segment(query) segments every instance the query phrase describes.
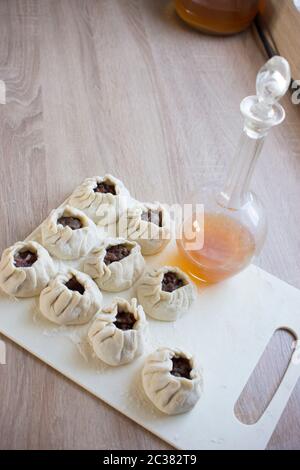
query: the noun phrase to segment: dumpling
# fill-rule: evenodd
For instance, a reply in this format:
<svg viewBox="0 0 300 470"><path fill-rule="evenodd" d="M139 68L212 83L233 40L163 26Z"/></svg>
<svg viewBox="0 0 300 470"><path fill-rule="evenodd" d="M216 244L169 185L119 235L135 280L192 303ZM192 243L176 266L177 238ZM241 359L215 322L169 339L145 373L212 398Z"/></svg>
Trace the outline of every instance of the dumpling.
<svg viewBox="0 0 300 470"><path fill-rule="evenodd" d="M137 287L137 296L139 301L143 306L146 314L158 320L167 321L174 321L189 309L195 298L195 288L187 275L178 268L165 266L147 273L143 277Z"/></svg>
<svg viewBox="0 0 300 470"><path fill-rule="evenodd" d="M104 240L99 248L95 249L87 259L84 265L84 271L92 277L100 288L106 291L116 292L129 289L141 275L144 270L145 262L141 252L140 246L136 242L132 242L119 238L113 238Z"/></svg>
<svg viewBox="0 0 300 470"><path fill-rule="evenodd" d="M132 362L135 358L143 353L144 347L144 340L147 333L147 323L142 306L137 305L137 301L134 297L130 302L117 297L111 307L103 310L97 317L91 326L88 334L88 338L91 345L96 356L106 363L112 366L116 366Z"/></svg>
<svg viewBox="0 0 300 470"><path fill-rule="evenodd" d="M75 325L87 323L96 313L101 308L103 296L97 286L89 276L74 269L70 269L67 273L57 275L41 293L39 305L41 313L49 320L57 324L64 325Z"/></svg>
<svg viewBox="0 0 300 470"><path fill-rule="evenodd" d="M69 203L73 206L85 212L93 221L99 225L107 225L115 222L118 218L127 208L130 197L129 193L122 182L111 175L108 174L102 177L98 176L88 178L74 191L70 198Z"/></svg>
<svg viewBox="0 0 300 470"><path fill-rule="evenodd" d="M87 217L84 213L73 207L67 206L53 210L41 226L42 234L42 243L52 255L58 258L66 260L76 259L86 255L92 250L99 241L98 230L93 221Z"/></svg>
<svg viewBox="0 0 300 470"><path fill-rule="evenodd" d="M170 217L168 212L164 207L164 206L157 202L158 203L140 203L133 207L128 209L127 213L120 218L119 225L119 233L126 238L137 241L141 247L142 255L153 255L159 252L169 243L171 236Z"/></svg>
<svg viewBox="0 0 300 470"><path fill-rule="evenodd" d="M187 412L193 408L201 396L203 384L202 377L196 367L194 358L189 354L176 349L160 348L146 358L142 373L142 380L144 391L153 404L161 411L169 415L173 415Z"/></svg>
<svg viewBox="0 0 300 470"><path fill-rule="evenodd" d="M8 248L3 252L0 264L0 286L4 292L10 295L18 297L30 297L38 295L43 288L48 284L50 278L54 276L56 271L53 262L46 249L38 243L34 241L27 241L23 242L18 242Z"/></svg>

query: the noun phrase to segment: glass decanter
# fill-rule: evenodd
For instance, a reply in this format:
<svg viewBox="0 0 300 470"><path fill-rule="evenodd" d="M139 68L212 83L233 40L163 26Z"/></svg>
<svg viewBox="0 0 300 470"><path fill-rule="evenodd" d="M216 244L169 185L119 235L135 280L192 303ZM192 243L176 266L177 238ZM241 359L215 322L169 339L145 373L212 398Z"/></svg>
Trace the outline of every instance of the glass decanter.
<svg viewBox="0 0 300 470"><path fill-rule="evenodd" d="M275 56L266 63L259 71L256 81L256 96L246 97L241 103L240 109L244 118L244 127L232 166L226 181L221 190L213 186L207 186L198 194L196 199L197 203L202 204L203 210L193 212L183 220L178 240L177 238L178 256L177 263L195 280L211 283L219 282L236 274L250 264L254 256L258 254L262 247L266 236L267 226L265 211L257 196L249 190L250 182L257 159L261 152L267 133L272 127L281 123L285 117L285 111L278 101L287 92L291 78L289 63L281 56Z"/></svg>

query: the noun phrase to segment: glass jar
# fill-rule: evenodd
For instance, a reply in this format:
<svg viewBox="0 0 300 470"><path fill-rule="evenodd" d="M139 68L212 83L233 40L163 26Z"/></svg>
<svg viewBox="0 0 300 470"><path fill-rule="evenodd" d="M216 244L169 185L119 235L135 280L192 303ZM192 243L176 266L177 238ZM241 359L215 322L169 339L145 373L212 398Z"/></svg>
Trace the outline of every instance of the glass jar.
<svg viewBox="0 0 300 470"><path fill-rule="evenodd" d="M213 34L219 34L224 35L237 33L247 28L250 24L258 12L262 10L266 0L175 0L175 8L178 15L187 23L193 27L198 29L203 32Z"/></svg>

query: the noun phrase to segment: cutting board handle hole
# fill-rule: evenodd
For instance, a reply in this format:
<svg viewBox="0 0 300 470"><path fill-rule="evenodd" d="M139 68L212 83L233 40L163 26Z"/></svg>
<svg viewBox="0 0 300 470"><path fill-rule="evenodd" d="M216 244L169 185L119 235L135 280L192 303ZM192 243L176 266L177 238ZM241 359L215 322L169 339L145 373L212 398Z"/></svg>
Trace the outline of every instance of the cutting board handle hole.
<svg viewBox="0 0 300 470"><path fill-rule="evenodd" d="M234 407L234 413L238 420L244 424L250 425L256 423L264 413L282 381L290 363L292 355L294 351L296 337L292 332L284 328L280 328L274 332L260 359L248 380ZM273 359L276 354L276 360Z"/></svg>

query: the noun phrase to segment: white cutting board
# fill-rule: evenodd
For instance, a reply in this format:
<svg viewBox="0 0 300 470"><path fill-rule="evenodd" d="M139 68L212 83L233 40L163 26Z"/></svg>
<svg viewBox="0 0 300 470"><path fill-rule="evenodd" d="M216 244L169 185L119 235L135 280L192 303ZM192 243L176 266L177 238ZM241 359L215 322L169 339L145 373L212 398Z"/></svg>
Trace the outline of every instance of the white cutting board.
<svg viewBox="0 0 300 470"><path fill-rule="evenodd" d="M131 364L115 368L109 367L92 357L85 340L87 326L75 327L55 327L37 313L36 300L32 299L13 300L2 296L0 300L0 332L87 390L175 447L181 449L264 449L268 442L300 375L300 366L292 360L279 388L261 419L254 425L244 425L234 416L234 406L265 348L276 329L284 327L292 331L296 337L300 339L300 291L253 265L228 281L199 290L196 301L188 313L174 323L165 323L149 319L150 327L150 336L145 354ZM146 356L158 346L166 346L183 348L194 354L203 371L204 391L198 403L191 412L177 416L167 416L156 410L143 393L140 380L141 368ZM146 258L147 266L162 266L176 248L174 242L161 254ZM115 295L104 293L104 305L107 306ZM134 296L134 288L119 295L128 298Z"/></svg>

